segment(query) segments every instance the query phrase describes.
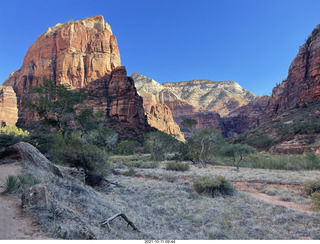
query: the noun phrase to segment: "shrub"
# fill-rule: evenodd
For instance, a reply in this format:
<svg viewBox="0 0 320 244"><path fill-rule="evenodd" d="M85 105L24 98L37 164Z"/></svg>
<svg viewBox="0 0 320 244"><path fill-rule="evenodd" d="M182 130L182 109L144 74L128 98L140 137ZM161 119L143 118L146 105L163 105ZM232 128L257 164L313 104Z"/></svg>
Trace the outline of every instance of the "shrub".
<svg viewBox="0 0 320 244"><path fill-rule="evenodd" d="M7 147L19 142L20 141L25 138L29 136L29 132L28 131L24 131L21 129L15 126L7 126L3 127L0 127L0 148L5 147Z"/></svg>
<svg viewBox="0 0 320 244"><path fill-rule="evenodd" d="M125 141L120 142L116 147L114 151L116 155L132 155L136 153L137 149L140 145L140 143L136 141L129 141L125 140Z"/></svg>
<svg viewBox="0 0 320 244"><path fill-rule="evenodd" d="M133 176L135 173L134 169L131 167L126 171L122 172L122 175L127 176Z"/></svg>
<svg viewBox="0 0 320 244"><path fill-rule="evenodd" d="M224 177L219 175L213 178L206 177L201 177L197 179L193 182L194 190L200 194L205 194L213 197L221 195L233 195L236 191L234 186L231 183L231 182Z"/></svg>
<svg viewBox="0 0 320 244"><path fill-rule="evenodd" d="M311 195L316 192L320 192L320 179L316 179L318 180L311 180L304 183L304 191L307 195Z"/></svg>
<svg viewBox="0 0 320 244"><path fill-rule="evenodd" d="M8 193L21 192L25 189L32 186L40 183L40 180L29 175L21 175L17 176L9 175L6 179L2 180L2 184L0 187L5 189L4 193Z"/></svg>
<svg viewBox="0 0 320 244"><path fill-rule="evenodd" d="M315 192L311 195L312 203L312 204L314 211L318 211L316 212L320 211L320 192Z"/></svg>
<svg viewBox="0 0 320 244"><path fill-rule="evenodd" d="M54 161L56 163L70 166L71 167L83 168L86 171L94 172L100 175L105 175L109 173L111 166L107 159L107 154L105 150L101 149L97 146L88 142L85 138L74 137L70 139L68 144L63 145L59 144L55 146L55 150L53 151Z"/></svg>
<svg viewBox="0 0 320 244"><path fill-rule="evenodd" d="M307 163L306 168L311 170L315 170L320 169L320 159L317 155L313 153L309 153L308 155L307 153L306 159Z"/></svg>
<svg viewBox="0 0 320 244"><path fill-rule="evenodd" d="M166 170L181 171L185 171L189 170L190 166L189 167L189 163L175 162L168 162L166 165Z"/></svg>
<svg viewBox="0 0 320 244"><path fill-rule="evenodd" d="M20 183L19 182L19 178L17 176L9 175L6 179L2 180L2 185L0 187L5 189L4 193L12 193L16 191L19 187Z"/></svg>

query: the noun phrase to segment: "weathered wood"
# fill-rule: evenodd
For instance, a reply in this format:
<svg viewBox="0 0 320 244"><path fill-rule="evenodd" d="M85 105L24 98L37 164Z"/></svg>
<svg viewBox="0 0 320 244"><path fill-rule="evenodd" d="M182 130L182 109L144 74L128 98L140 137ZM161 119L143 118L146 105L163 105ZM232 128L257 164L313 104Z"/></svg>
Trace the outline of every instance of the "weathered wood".
<svg viewBox="0 0 320 244"><path fill-rule="evenodd" d="M122 217L133 229L134 230L138 232L140 232L137 227L133 224L133 222L128 219L126 215L122 213L119 213L109 218L108 219L101 222L100 223L101 226L106 225L107 225L109 232L111 229L110 225L110 221L111 221L116 218L118 217Z"/></svg>
<svg viewBox="0 0 320 244"><path fill-rule="evenodd" d="M116 182L112 182L104 178L103 180L108 183L111 184L115 185L119 187L125 187Z"/></svg>

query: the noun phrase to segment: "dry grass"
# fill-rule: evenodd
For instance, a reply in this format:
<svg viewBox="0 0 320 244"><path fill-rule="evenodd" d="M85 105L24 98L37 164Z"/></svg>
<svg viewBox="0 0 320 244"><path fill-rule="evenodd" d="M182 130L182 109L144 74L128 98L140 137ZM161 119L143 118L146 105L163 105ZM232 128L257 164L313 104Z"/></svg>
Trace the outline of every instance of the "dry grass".
<svg viewBox="0 0 320 244"><path fill-rule="evenodd" d="M210 167L206 169L190 166L190 170L185 172L169 172L165 170L166 161L157 168L134 168L135 174L158 177L158 181L146 178L130 177L119 175L111 175L107 178L112 181L116 181L125 187L104 186L96 190L86 186L76 179L68 177L61 179L33 169L26 169L36 175L40 180L47 185L55 200L51 210L39 208L30 210L42 225L44 229L50 232L57 237L65 237L69 239L76 239L89 237L82 232L91 233L98 239L302 239L307 238L320 239L320 213L311 213L300 212L280 206L275 206L264 202L244 193L239 192L233 196L213 198L197 194L193 189L191 179L200 176L209 176L222 175L231 180L253 180L277 182L303 182L310 179L316 179L319 172L315 171L301 171L297 172L276 170L246 169L243 168L237 171L230 167ZM111 222L111 233L98 225L104 219L112 216L119 212L124 212L142 233L137 233L121 219L117 219ZM116 171L125 171L129 168L119 162L132 159L117 157Z"/></svg>

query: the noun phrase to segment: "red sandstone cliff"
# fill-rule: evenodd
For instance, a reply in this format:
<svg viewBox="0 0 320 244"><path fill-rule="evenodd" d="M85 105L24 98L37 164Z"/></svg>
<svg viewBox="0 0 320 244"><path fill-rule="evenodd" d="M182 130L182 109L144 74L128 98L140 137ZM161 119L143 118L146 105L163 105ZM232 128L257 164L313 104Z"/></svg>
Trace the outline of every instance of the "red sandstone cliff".
<svg viewBox="0 0 320 244"><path fill-rule="evenodd" d="M106 112L106 116L119 121L125 122L130 126L142 128L148 126L145 117L142 103L142 99L137 93L132 78L127 77L126 69L121 65L120 56L117 44L116 38L112 33L110 26L104 20L102 16L98 16L78 21L70 21L64 24L58 24L53 27L48 29L44 34L40 35L28 50L20 69L14 73L5 81L4 85L13 87L17 95L19 111L19 123L30 123L34 118L33 114L24 109L24 105L27 100L32 99L32 95L29 92L30 87L42 84L44 80L48 79L58 84L67 84L76 89L84 89L89 92L90 96L87 105L93 105L95 110L101 109Z"/></svg>
<svg viewBox="0 0 320 244"><path fill-rule="evenodd" d="M1 86L0 87L0 126L4 126L5 125L10 126L15 125L18 119L18 112L16 95L12 88L13 87L7 86L9 87Z"/></svg>
<svg viewBox="0 0 320 244"><path fill-rule="evenodd" d="M261 116L262 120L266 121L273 116L295 105L297 102L302 100L309 101L320 98L320 25L318 25L312 32L305 43L300 48L299 52L289 67L288 75L287 79L273 89L271 98L267 107Z"/></svg>

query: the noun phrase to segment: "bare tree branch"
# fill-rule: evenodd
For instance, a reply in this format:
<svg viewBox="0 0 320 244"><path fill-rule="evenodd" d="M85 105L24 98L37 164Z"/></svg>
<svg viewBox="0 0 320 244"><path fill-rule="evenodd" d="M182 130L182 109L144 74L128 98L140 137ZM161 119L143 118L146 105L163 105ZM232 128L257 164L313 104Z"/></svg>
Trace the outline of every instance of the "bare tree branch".
<svg viewBox="0 0 320 244"><path fill-rule="evenodd" d="M111 221L116 218L118 217L122 217L133 229L134 230L138 232L140 232L134 224L127 218L125 214L121 213L119 213L101 222L100 223L101 226L106 225L107 225L109 232L111 229L110 225L110 221Z"/></svg>

